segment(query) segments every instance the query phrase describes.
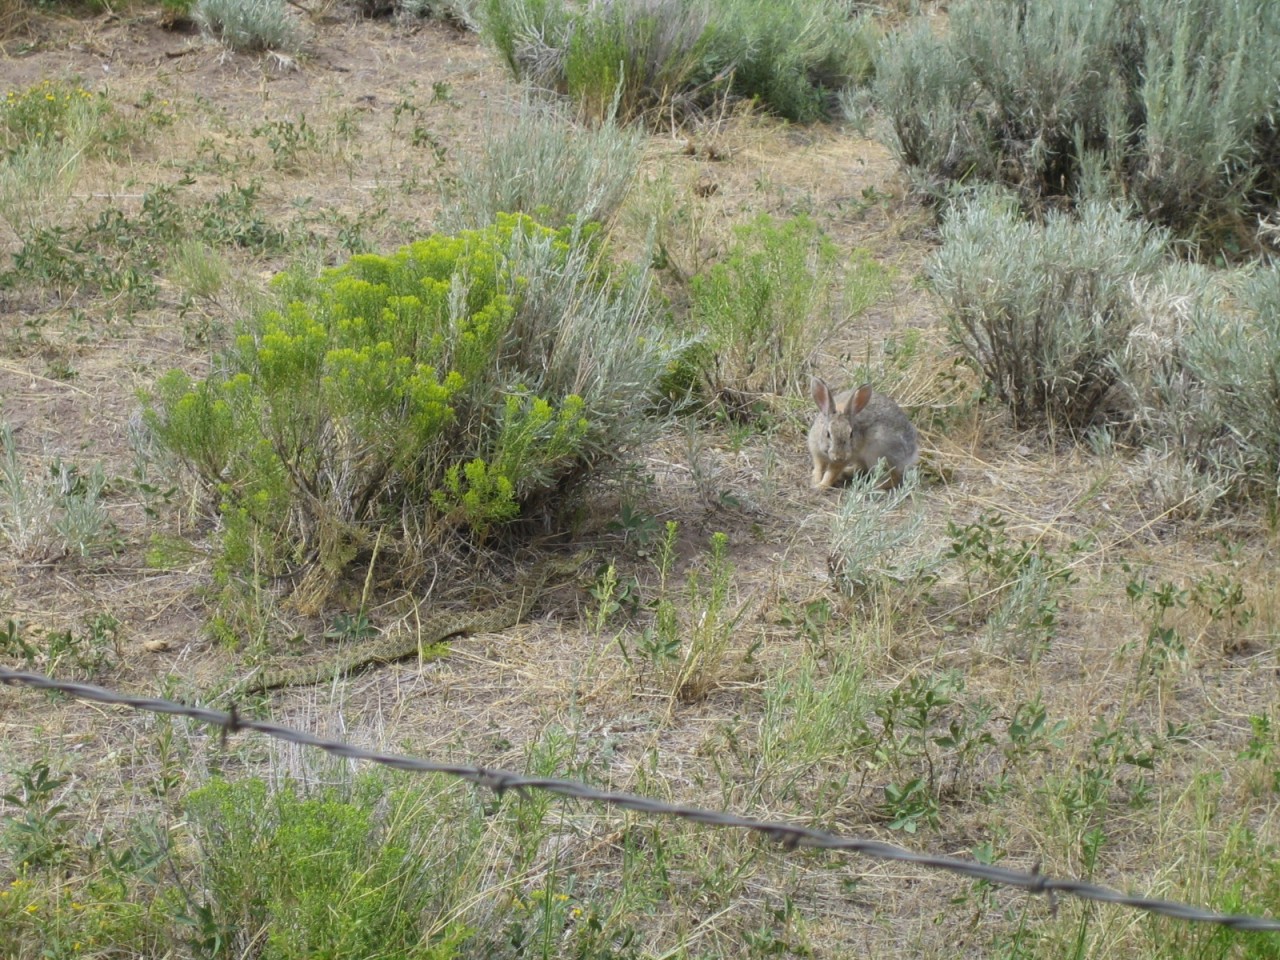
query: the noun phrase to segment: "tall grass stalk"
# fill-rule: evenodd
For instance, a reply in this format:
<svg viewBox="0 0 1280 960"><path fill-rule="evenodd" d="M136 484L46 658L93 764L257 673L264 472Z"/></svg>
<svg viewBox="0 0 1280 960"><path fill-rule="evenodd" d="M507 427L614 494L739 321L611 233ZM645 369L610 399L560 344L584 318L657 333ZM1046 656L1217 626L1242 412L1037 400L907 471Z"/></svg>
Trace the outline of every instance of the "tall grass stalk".
<svg viewBox="0 0 1280 960"><path fill-rule="evenodd" d="M831 664L821 664L813 654L807 654L796 667L773 676L766 685L754 760L753 778L758 790L790 806L802 806L820 821L852 797L858 757L875 742L868 721L879 698L860 660L862 651L850 643L836 648Z"/></svg>

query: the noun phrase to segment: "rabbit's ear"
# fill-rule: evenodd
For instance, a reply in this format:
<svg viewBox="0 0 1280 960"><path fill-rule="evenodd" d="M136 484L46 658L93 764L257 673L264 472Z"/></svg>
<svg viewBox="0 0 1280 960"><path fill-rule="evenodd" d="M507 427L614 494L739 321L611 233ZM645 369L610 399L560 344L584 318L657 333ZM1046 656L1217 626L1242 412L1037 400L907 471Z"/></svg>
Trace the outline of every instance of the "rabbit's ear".
<svg viewBox="0 0 1280 960"><path fill-rule="evenodd" d="M858 388L853 397L849 410L850 416L856 415L864 408L870 399L872 394L872 389L870 384L864 384Z"/></svg>
<svg viewBox="0 0 1280 960"><path fill-rule="evenodd" d="M830 415L833 411L833 407L831 395L829 388L823 380L817 377L813 377L811 383L812 396L819 409L824 413Z"/></svg>

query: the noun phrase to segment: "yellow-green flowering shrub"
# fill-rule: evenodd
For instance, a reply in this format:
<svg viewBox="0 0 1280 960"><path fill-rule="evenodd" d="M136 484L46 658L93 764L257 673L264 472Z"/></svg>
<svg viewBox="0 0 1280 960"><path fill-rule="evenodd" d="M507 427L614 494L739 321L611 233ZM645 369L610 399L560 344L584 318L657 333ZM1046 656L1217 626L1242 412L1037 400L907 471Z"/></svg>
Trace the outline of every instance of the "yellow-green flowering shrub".
<svg viewBox="0 0 1280 960"><path fill-rule="evenodd" d="M461 538L484 539L535 499L544 504L596 465L618 457L645 429L645 414L677 349L650 320L648 275L609 267L593 227L551 230L524 216L502 215L487 229L428 237L388 255L361 255L317 277L288 272L276 279L281 305L249 322L203 381L174 370L160 379L148 401L148 420L162 443L216 496L224 524L224 561L235 565L319 562L334 574L376 543L384 553L413 552Z"/></svg>

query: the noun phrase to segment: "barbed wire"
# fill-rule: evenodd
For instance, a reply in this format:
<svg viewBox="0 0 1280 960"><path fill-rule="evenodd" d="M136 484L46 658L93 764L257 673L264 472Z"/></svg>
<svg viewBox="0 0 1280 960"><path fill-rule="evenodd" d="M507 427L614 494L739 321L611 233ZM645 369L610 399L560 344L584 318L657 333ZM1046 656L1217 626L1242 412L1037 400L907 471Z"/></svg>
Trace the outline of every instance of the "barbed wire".
<svg viewBox="0 0 1280 960"><path fill-rule="evenodd" d="M554 778L529 777L505 771L425 760L408 756L373 751L273 723L243 718L236 713L189 706L167 700L122 694L94 685L56 680L38 674L0 668L0 682L62 692L77 699L184 717L222 728L223 736L247 729L298 745L314 747L336 756L378 764L400 770L446 774L492 790L499 795L507 791L540 790L564 797L585 800L633 811L661 815L713 826L760 832L789 850L801 847L848 852L940 870L997 885L1015 887L1053 898L1060 894L1093 901L1116 904L1184 920L1216 924L1240 931L1280 933L1280 920L1265 917L1214 912L1175 901L1129 895L1114 889L1082 881L1049 877L1036 870L1027 872L944 856L917 853L902 847L872 839L844 837L812 828L785 823L759 820L710 810L673 804L637 795L601 790L580 782Z"/></svg>

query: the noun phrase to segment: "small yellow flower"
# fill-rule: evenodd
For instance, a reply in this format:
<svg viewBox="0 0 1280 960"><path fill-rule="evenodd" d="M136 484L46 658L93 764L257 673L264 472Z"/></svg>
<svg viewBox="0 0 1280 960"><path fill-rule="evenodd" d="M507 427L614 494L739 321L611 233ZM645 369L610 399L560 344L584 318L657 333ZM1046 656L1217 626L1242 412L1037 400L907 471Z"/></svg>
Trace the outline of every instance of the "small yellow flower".
<svg viewBox="0 0 1280 960"><path fill-rule="evenodd" d="M25 911L29 914L35 914L38 910L38 905L34 903L27 905Z"/></svg>

